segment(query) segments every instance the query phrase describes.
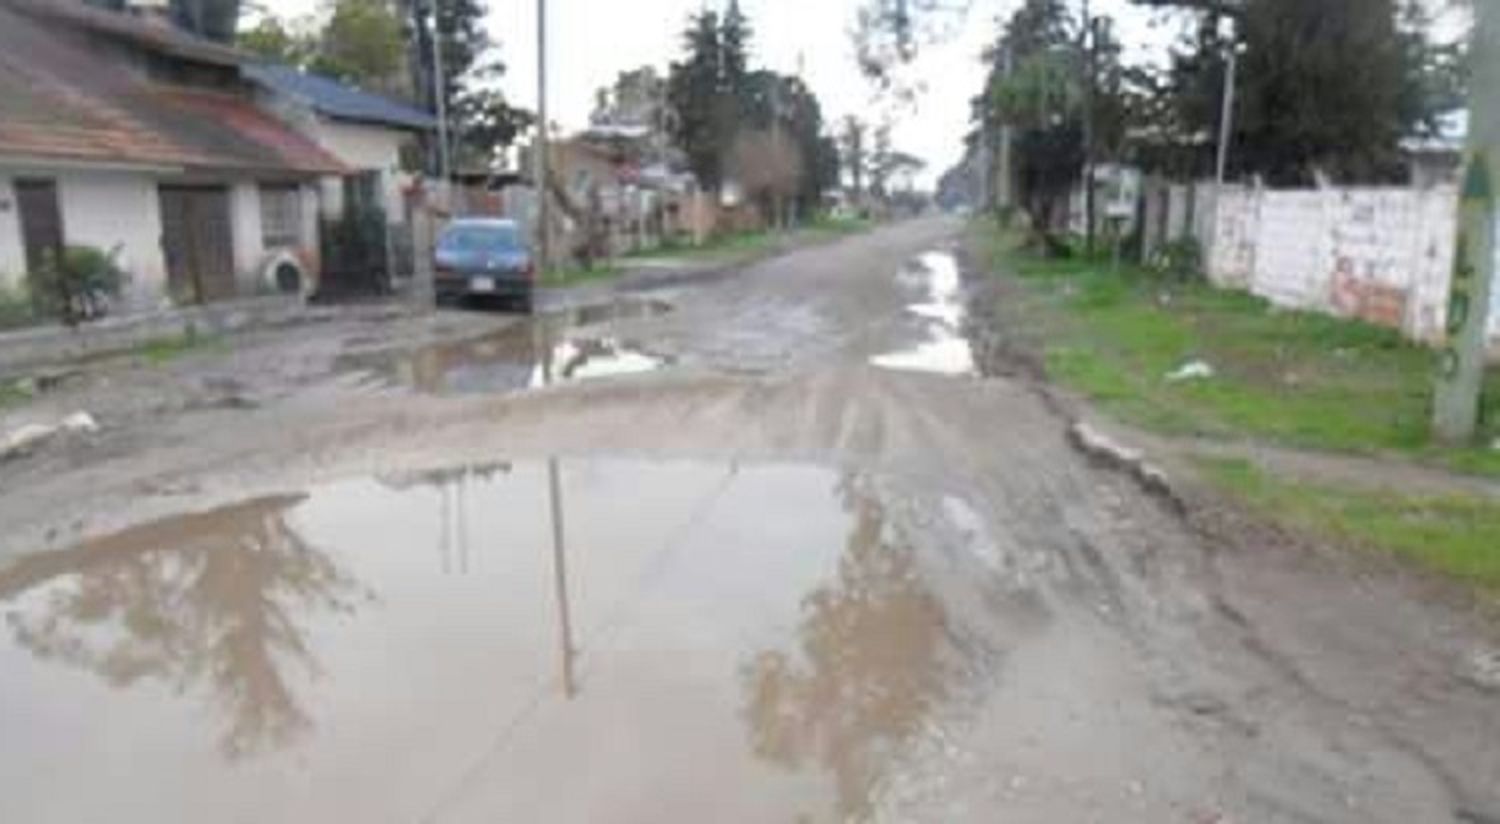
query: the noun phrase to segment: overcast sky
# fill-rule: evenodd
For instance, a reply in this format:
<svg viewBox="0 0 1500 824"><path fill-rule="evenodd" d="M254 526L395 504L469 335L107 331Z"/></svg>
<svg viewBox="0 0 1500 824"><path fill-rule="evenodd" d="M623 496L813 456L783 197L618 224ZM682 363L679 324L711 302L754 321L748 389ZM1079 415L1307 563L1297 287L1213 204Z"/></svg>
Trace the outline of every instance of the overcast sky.
<svg viewBox="0 0 1500 824"><path fill-rule="evenodd" d="M586 125L596 89L611 82L617 72L647 63L662 69L679 54L681 34L689 14L703 7L724 7L726 0L549 0L549 117L568 130ZM803 76L821 100L829 122L851 113L872 119L876 110L871 91L856 68L847 31L861 0L740 0L754 27L753 56L755 63L790 74L802 66ZM942 43L924 49L909 75L925 89L912 110L901 112L894 121L895 146L925 159L930 167L922 179L929 182L959 158L969 119L969 101L984 80L979 53L995 37L997 17L1010 13L1020 0L969 0L970 10ZM536 106L536 0L490 0L489 30L500 45L508 70L504 86L509 97L520 106ZM1158 56L1175 35L1175 26L1122 0L1093 0L1094 11L1116 17L1119 35L1135 57ZM323 0L261 0L282 15L298 16L323 8Z"/></svg>

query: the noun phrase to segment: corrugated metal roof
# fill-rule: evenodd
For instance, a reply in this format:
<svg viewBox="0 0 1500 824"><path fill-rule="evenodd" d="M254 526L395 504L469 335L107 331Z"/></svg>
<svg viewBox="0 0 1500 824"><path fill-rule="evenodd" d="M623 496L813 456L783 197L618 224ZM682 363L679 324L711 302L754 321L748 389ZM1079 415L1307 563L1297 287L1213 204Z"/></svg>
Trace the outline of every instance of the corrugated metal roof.
<svg viewBox="0 0 1500 824"><path fill-rule="evenodd" d="M251 64L244 67L245 76L274 91L300 100L318 112L332 118L424 131L436 129L436 121L430 114L403 103L350 86L334 79L278 64Z"/></svg>
<svg viewBox="0 0 1500 824"><path fill-rule="evenodd" d="M32 13L32 0L0 0L0 154L33 158L297 175L336 174L346 170L340 162L308 139L254 105L248 88L236 86L234 68L226 67L231 82L222 90L192 88L150 80L143 61L131 62L130 50L158 51L130 37L120 46L111 32L74 24L70 17ZM102 45L96 38L101 34L110 41Z"/></svg>
<svg viewBox="0 0 1500 824"><path fill-rule="evenodd" d="M0 0L0 2L31 14L51 18L59 22L129 41L161 53L218 65L233 66L245 61L244 54L228 46L197 37L174 26L145 19L130 13L121 13L91 6L76 0Z"/></svg>

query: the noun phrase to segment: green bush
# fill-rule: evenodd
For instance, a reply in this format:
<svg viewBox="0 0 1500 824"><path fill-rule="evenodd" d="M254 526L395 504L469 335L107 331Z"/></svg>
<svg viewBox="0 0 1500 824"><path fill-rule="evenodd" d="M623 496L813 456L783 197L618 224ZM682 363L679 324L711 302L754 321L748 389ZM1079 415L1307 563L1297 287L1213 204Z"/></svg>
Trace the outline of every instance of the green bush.
<svg viewBox="0 0 1500 824"><path fill-rule="evenodd" d="M66 246L60 260L51 255L40 269L30 274L30 293L34 310L40 315L56 318L69 325L98 319L107 315L112 301L118 297L128 277L117 262L119 246L107 252L92 246Z"/></svg>
<svg viewBox="0 0 1500 824"><path fill-rule="evenodd" d="M1186 282L1201 279L1203 270L1203 249L1195 238L1183 237L1165 244L1156 254L1152 264L1156 270L1179 282Z"/></svg>
<svg viewBox="0 0 1500 824"><path fill-rule="evenodd" d="M11 279L0 274L0 329L10 329L23 327L35 322L36 318L31 298L24 288L12 288L2 285Z"/></svg>

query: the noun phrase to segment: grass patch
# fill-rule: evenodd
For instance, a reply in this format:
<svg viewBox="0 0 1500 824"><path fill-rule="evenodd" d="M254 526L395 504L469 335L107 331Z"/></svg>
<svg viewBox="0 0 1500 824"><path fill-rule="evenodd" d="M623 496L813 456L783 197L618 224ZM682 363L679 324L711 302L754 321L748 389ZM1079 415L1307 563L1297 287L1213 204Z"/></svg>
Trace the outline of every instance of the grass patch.
<svg viewBox="0 0 1500 824"><path fill-rule="evenodd" d="M24 389L19 381L0 381L0 410L17 406L32 399L33 394Z"/></svg>
<svg viewBox="0 0 1500 824"><path fill-rule="evenodd" d="M1472 496L1414 497L1386 492L1360 491L1277 479L1244 460L1200 460L1200 469L1211 483L1241 499L1260 512L1285 525L1316 536L1380 550L1414 562L1423 567L1477 586L1493 594L1500 593L1500 545L1494 538L1500 534L1500 502Z"/></svg>
<svg viewBox="0 0 1500 824"><path fill-rule="evenodd" d="M1500 371L1491 372L1483 446L1445 449L1430 442L1429 425L1435 354L1403 340L1397 331L1315 313L1280 309L1257 297L1195 283L1172 282L1149 270L1127 265L1115 271L1106 260L1043 260L1023 253L996 231L985 229L994 267L1014 273L1024 286L1025 310L1004 312L1014 323L1035 324L1050 376L1085 395L1106 412L1163 434L1254 438L1290 446L1350 452L1398 452L1470 473L1500 475L1500 452L1486 446L1500 435ZM1173 383L1165 377L1191 359L1208 362L1216 372L1213 378Z"/></svg>
<svg viewBox="0 0 1500 824"><path fill-rule="evenodd" d="M133 348L130 354L152 366L161 366L191 354L206 352L228 352L228 344L221 337L190 334L185 334L152 339Z"/></svg>
<svg viewBox="0 0 1500 824"><path fill-rule="evenodd" d="M860 233L868 230L874 226L874 221L868 218L856 217L838 217L830 215L822 215L799 229L799 233L816 237L836 237Z"/></svg>
<svg viewBox="0 0 1500 824"><path fill-rule="evenodd" d="M621 268L615 264L606 262L587 268L580 266L573 266L547 272L543 280L545 285L563 287L605 280L615 277L620 273Z"/></svg>

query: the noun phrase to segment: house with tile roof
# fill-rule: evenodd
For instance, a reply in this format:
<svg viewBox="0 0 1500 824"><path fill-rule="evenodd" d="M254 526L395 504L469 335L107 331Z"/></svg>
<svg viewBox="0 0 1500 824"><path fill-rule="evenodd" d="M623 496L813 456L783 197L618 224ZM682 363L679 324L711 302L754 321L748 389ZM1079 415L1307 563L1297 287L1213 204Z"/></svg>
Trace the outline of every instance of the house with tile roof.
<svg viewBox="0 0 1500 824"><path fill-rule="evenodd" d="M131 279L122 301L127 309L204 303L299 288L319 270L319 181L352 171L338 156L261 104L262 88L244 74L244 54L185 33L160 20L96 8L73 0L0 0L0 286L20 288L45 259L67 245L89 245L114 252ZM309 277L277 281L267 276L272 262L291 259Z"/></svg>
<svg viewBox="0 0 1500 824"><path fill-rule="evenodd" d="M243 75L260 89L259 102L341 162L348 171L343 177L325 179L322 194L324 215L337 216L354 198L363 202L359 205L380 207L391 224L406 224L404 193L419 179L417 158L423 136L436 131L436 118L410 105L317 74L282 65L261 63L244 66Z"/></svg>

